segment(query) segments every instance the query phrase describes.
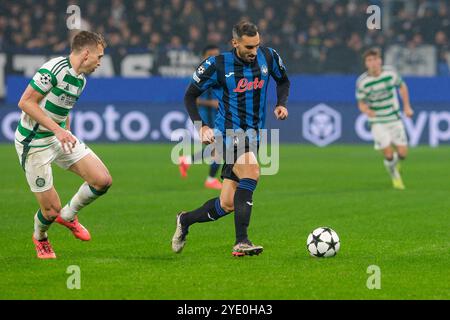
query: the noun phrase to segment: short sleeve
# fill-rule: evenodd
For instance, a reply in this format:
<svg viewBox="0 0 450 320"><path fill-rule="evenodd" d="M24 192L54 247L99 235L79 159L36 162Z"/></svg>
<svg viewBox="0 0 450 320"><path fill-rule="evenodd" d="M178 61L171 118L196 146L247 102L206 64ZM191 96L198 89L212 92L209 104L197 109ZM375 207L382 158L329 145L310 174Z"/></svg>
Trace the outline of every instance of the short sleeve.
<svg viewBox="0 0 450 320"><path fill-rule="evenodd" d="M271 74L273 78L277 81L285 77L286 75L286 68L283 62L283 61L277 51L271 48L268 49L270 50L272 57L273 61L272 62L272 67Z"/></svg>
<svg viewBox="0 0 450 320"><path fill-rule="evenodd" d="M29 84L37 91L43 95L47 94L51 89L57 85L57 80L55 75L50 71L44 68L40 68L36 73L31 80Z"/></svg>
<svg viewBox="0 0 450 320"><path fill-rule="evenodd" d="M202 62L197 68L193 74L191 83L195 85L199 89L200 89L202 92L218 84L217 77L217 71L215 61L215 57L209 57Z"/></svg>
<svg viewBox="0 0 450 320"><path fill-rule="evenodd" d="M363 101L367 99L368 94L366 90L364 88L361 82L357 82L355 96L356 94L356 99L359 101Z"/></svg>
<svg viewBox="0 0 450 320"><path fill-rule="evenodd" d="M399 87L403 84L403 80L400 74L395 70L394 72L394 76L393 78L394 82L394 86Z"/></svg>

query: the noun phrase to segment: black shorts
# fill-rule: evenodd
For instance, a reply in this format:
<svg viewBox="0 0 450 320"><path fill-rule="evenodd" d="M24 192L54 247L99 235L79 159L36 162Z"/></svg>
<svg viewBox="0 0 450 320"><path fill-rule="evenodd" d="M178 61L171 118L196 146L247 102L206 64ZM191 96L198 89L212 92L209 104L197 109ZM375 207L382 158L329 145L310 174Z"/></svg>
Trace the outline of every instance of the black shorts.
<svg viewBox="0 0 450 320"><path fill-rule="evenodd" d="M224 179L229 179L235 181L239 183L240 180L233 171L234 164L241 155L245 153L253 152L257 158L259 147L259 141L250 138L246 136L241 143L238 138L234 137L227 139L223 142L223 152L222 157L224 162L222 167L221 178Z"/></svg>

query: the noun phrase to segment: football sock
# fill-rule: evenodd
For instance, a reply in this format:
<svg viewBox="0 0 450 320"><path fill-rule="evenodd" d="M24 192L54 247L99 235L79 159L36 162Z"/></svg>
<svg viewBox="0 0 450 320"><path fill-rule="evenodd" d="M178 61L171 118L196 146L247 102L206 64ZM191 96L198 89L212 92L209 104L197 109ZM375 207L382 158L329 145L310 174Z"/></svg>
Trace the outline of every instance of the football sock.
<svg viewBox="0 0 450 320"><path fill-rule="evenodd" d="M215 198L207 201L199 208L182 215L181 222L183 226L189 226L195 223L200 223L218 220L220 218L230 213L225 211L220 205L220 198Z"/></svg>
<svg viewBox="0 0 450 320"><path fill-rule="evenodd" d="M235 220L236 240L236 244L242 242L249 242L248 238L247 231L250 221L251 212L253 204L252 196L255 189L256 189L257 181L253 179L245 178L240 180L239 184L236 190L234 198Z"/></svg>
<svg viewBox="0 0 450 320"><path fill-rule="evenodd" d="M86 181L81 186L77 192L72 198L69 202L61 211L61 218L67 221L73 221L75 216L78 212L80 210L87 205L91 203L96 199L107 192L108 189L103 190L99 191L90 186Z"/></svg>
<svg viewBox="0 0 450 320"><path fill-rule="evenodd" d="M215 162L214 162L210 164L209 177L213 178L216 177L218 171L220 167L220 164L219 164Z"/></svg>
<svg viewBox="0 0 450 320"><path fill-rule="evenodd" d="M50 227L53 222L53 220L49 220L43 216L41 209L39 209L35 215L34 220L34 238L39 241L47 238L47 234L46 232Z"/></svg>
<svg viewBox="0 0 450 320"><path fill-rule="evenodd" d="M399 176L399 174L396 168L396 166L399 160L398 161L398 156L395 152L392 159L385 159L384 162L386 169L392 178L398 178Z"/></svg>

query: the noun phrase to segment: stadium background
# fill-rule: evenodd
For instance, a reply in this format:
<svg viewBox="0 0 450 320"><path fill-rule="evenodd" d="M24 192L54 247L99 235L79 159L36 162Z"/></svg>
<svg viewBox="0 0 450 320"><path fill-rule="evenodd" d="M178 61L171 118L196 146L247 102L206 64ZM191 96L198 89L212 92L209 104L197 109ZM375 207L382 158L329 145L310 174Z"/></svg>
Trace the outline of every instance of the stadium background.
<svg viewBox="0 0 450 320"><path fill-rule="evenodd" d="M214 44L229 51L232 25L241 19L249 19L258 24L264 45L276 48L284 59L293 83L289 103L291 114L289 121L278 124L269 116L267 128L281 128L281 142L310 143L323 146L335 143L363 143L371 140L368 129L357 109L354 94L354 86L357 76L364 71L361 55L366 48L377 46L383 49L385 62L395 66L405 78L410 87L412 103L417 113L413 121L407 120L407 129L412 145L425 144L436 146L450 141L450 114L447 110L450 102L450 49L449 44L450 30L449 1L325 1L284 1L282 6L271 0L196 1L192 0L150 1L31 1L5 1L0 4L0 97L1 141L11 141L17 116L16 104L28 80L39 66L51 56L68 54L68 45L73 32L67 31L66 22L71 15L66 12L68 5L77 3L81 10L81 27L103 33L109 45L101 67L89 80L89 84L72 115L74 132L87 141L116 142L169 142L171 131L190 126L182 102L183 94L193 71L200 60L202 46ZM370 15L366 11L369 4L379 5L381 9L381 30L369 30L366 22ZM273 105L273 88L269 100Z"/></svg>
<svg viewBox="0 0 450 320"><path fill-rule="evenodd" d="M414 0L403 1L249 0L59 1L6 0L0 2L0 153L1 170L0 201L2 208L0 264L0 299L411 299L449 299L449 225L448 168L450 132L450 79L449 73L450 1ZM242 18L249 18L259 25L264 45L275 47L285 61L292 82L288 121L277 122L268 114L268 128L281 128L280 171L276 176L262 177L254 197L255 205L250 229L252 240L266 248L261 256L235 260L230 254L234 232L232 217L225 217L223 221L191 227L188 244L181 255L172 254L170 246L176 212L197 207L207 199L217 196L217 192L203 188L207 166L192 166L187 180L181 180L176 166L170 162L172 131L191 125L181 101L190 76L199 61L201 48L210 42L228 50L232 25ZM108 44L102 67L88 79L86 90L73 110L72 127L77 136L87 142L108 166L115 181L108 194L80 214L80 219L91 231L94 240L86 244L77 241L63 228L52 226L50 237L59 259L48 263L36 259L31 239L32 219L37 204L23 176L12 141L18 114L17 101L30 78L43 62L53 55L67 55L70 36L66 26L66 7L71 4L80 5L83 27L104 33ZM400 193L392 189L379 154L372 150L369 132L357 109L354 93L355 78L363 71L361 52L374 45L383 48L385 61L397 67L410 87L415 117L406 123L411 143L423 145L412 150L402 169L407 190ZM309 257L304 244L309 232L319 226L330 226L338 232L342 242L341 250L336 258L324 260ZM80 186L80 178L54 167L54 182L64 204ZM382 12L382 30L369 30L366 25L368 4L380 5ZM369 265L378 265L382 272L382 290L369 290L366 285ZM66 269L73 264L81 268L81 290L68 290ZM273 88L268 108L274 108Z"/></svg>

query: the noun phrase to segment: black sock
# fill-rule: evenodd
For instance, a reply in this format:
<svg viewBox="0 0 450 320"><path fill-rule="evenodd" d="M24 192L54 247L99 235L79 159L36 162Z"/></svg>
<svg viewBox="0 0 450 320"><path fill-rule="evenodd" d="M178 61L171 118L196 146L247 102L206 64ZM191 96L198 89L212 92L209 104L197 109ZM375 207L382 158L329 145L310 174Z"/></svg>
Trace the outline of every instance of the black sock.
<svg viewBox="0 0 450 320"><path fill-rule="evenodd" d="M220 205L220 198L215 198L207 201L199 208L195 210L191 211L186 214L182 215L181 222L183 226L189 226L195 223L201 223L205 222L214 221L230 213L225 211Z"/></svg>
<svg viewBox="0 0 450 320"><path fill-rule="evenodd" d="M253 204L252 196L254 191L256 187L257 181L249 178L245 178L240 180L240 182L236 190L234 198L235 220L236 240L236 244L240 242L249 242L248 237L247 231L250 221L251 212Z"/></svg>
<svg viewBox="0 0 450 320"><path fill-rule="evenodd" d="M212 178L216 176L218 171L220 167L220 164L219 164L215 162L214 162L210 164L209 177L213 177Z"/></svg>

